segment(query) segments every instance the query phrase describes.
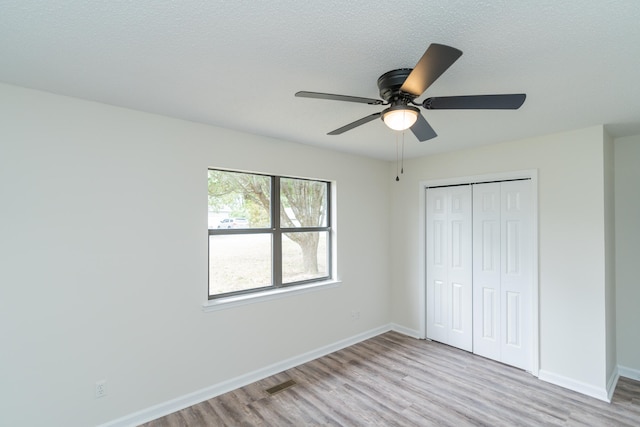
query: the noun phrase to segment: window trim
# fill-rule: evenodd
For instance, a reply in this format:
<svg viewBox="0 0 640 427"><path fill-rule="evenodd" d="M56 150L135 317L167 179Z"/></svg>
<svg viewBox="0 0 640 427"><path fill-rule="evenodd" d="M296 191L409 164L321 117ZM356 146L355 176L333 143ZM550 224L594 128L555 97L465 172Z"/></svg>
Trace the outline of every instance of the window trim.
<svg viewBox="0 0 640 427"><path fill-rule="evenodd" d="M334 251L333 243L334 231L332 223L334 213L332 204L333 194L332 181L317 179L265 174L216 168L208 168L208 171L216 171L270 177L270 208L271 226L259 228L231 229L208 229L208 239L213 235L248 235L267 234L271 235L271 247L272 263L271 285L214 295L210 294L211 279L210 274L210 265L209 242L208 246L207 293L207 302L204 307L216 306L212 302L218 302L227 304L245 300L262 299L266 296L281 294L286 290L290 292L298 289L302 290L338 283L334 278L334 267L333 263ZM325 226L303 227L281 227L280 208L281 204L280 179L288 179L318 182L326 185ZM303 233L310 232L326 233L326 275L309 279L283 283L282 272L283 259L282 254L282 239L284 234L291 233Z"/></svg>
<svg viewBox="0 0 640 427"><path fill-rule="evenodd" d="M277 299L284 297L308 293L337 287L343 283L339 280L330 279L330 280L316 282L265 290L258 292L231 295L225 294L225 296L218 297L208 300L201 305L204 312L212 312L245 305Z"/></svg>

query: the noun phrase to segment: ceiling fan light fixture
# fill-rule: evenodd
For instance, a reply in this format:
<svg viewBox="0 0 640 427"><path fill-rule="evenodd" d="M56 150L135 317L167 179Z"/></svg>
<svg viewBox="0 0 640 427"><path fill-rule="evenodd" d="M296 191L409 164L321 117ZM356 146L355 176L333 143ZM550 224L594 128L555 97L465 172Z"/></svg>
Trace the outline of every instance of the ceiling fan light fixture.
<svg viewBox="0 0 640 427"><path fill-rule="evenodd" d="M402 131L411 127L418 119L419 110L415 107L404 105L396 105L398 106L393 106L386 109L382 112L382 119L387 126L393 130Z"/></svg>

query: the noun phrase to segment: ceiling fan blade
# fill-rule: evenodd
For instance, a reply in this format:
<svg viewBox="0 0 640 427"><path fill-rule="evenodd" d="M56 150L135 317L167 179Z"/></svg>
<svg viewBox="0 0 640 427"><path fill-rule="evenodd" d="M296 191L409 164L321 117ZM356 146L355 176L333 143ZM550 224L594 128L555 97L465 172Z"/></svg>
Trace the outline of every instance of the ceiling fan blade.
<svg viewBox="0 0 640 427"><path fill-rule="evenodd" d="M416 123L410 128L418 140L422 142L436 137L437 135L433 128L431 127L422 114L419 114Z"/></svg>
<svg viewBox="0 0 640 427"><path fill-rule="evenodd" d="M383 100L368 98L360 97L344 95L323 93L303 91L300 91L294 94L296 97L300 97L322 99L341 101L351 102L362 103L373 105L379 105L383 104Z"/></svg>
<svg viewBox="0 0 640 427"><path fill-rule="evenodd" d="M422 104L424 108L429 109L517 109L523 104L526 98L526 94L504 94L500 95L487 95L465 96L437 97L428 98Z"/></svg>
<svg viewBox="0 0 640 427"><path fill-rule="evenodd" d="M328 133L327 135L338 135L364 124L374 120L380 117L382 113L378 112L360 119L344 126L333 131Z"/></svg>
<svg viewBox="0 0 640 427"><path fill-rule="evenodd" d="M417 96L419 96L436 80L462 55L462 51L455 48L439 44L431 44L411 72L399 90Z"/></svg>

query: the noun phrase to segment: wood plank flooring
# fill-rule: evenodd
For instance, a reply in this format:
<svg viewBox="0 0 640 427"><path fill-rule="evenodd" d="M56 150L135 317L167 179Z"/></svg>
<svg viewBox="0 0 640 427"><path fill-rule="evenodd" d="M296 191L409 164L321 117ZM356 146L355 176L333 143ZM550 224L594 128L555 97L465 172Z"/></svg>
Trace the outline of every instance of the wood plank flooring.
<svg viewBox="0 0 640 427"><path fill-rule="evenodd" d="M146 427L205 426L547 426L640 426L640 382L620 378L611 404L541 381L523 371L438 343L410 338L394 332L389 332L265 379L145 424ZM294 380L297 384L270 396L265 390L288 380Z"/></svg>

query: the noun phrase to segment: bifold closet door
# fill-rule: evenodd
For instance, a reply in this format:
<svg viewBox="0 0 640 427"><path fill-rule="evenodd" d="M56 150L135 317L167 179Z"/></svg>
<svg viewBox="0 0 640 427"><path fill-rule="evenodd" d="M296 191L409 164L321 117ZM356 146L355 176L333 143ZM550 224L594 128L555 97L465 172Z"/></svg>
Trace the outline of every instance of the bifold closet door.
<svg viewBox="0 0 640 427"><path fill-rule="evenodd" d="M532 332L531 317L532 258L531 199L531 182L526 180L473 185L473 353L524 369L530 369Z"/></svg>
<svg viewBox="0 0 640 427"><path fill-rule="evenodd" d="M426 220L427 246L426 250L427 286L427 338L457 347L469 351L473 349L472 288L472 225L471 186L466 185L452 187L430 188L426 190Z"/></svg>

